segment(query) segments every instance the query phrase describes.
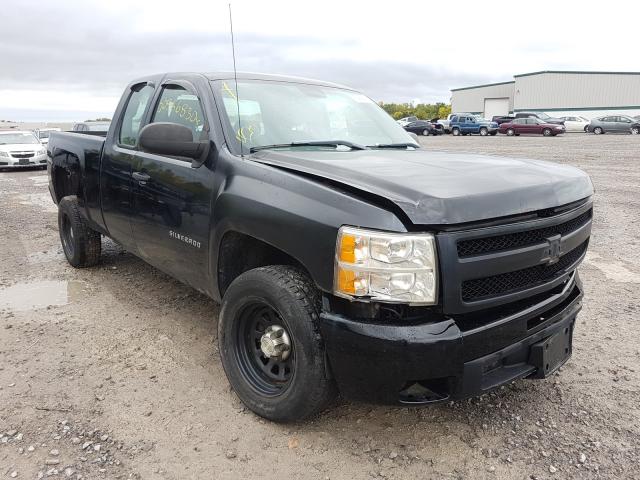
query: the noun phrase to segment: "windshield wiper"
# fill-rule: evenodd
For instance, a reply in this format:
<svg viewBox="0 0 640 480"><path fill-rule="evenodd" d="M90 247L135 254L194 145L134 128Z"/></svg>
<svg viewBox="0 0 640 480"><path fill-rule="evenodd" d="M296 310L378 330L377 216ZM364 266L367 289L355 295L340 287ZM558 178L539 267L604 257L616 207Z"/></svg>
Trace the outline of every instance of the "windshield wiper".
<svg viewBox="0 0 640 480"><path fill-rule="evenodd" d="M277 148L298 147L305 147L309 146L314 147L332 147L345 146L355 150L363 150L368 148L362 145L348 141L342 140L330 140L326 141L320 141L298 142L279 144L256 146L250 148L250 154L260 150Z"/></svg>
<svg viewBox="0 0 640 480"><path fill-rule="evenodd" d="M406 148L410 147L415 148L419 148L419 145L418 145L414 143L410 143L406 142L408 143L397 143L383 144L369 145L366 147L373 148L385 148L389 149L400 148Z"/></svg>

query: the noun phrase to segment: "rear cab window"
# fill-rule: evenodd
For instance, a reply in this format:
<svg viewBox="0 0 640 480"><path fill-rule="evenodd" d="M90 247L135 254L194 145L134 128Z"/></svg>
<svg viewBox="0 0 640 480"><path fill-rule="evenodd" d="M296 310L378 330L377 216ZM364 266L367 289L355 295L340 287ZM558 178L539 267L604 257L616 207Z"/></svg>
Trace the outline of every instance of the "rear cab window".
<svg viewBox="0 0 640 480"><path fill-rule="evenodd" d="M130 95L123 115L118 138L118 142L121 146L132 147L136 146L143 117L153 93L154 88L146 84L142 84L132 87Z"/></svg>

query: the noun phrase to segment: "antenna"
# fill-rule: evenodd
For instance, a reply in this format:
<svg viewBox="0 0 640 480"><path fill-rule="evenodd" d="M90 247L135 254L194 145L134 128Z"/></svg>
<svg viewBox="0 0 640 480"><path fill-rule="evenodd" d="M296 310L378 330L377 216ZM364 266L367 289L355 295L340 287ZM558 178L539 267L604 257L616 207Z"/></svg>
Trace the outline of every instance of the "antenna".
<svg viewBox="0 0 640 480"><path fill-rule="evenodd" d="M228 4L229 12L230 28L232 49L234 76L236 99L238 119L238 133L237 138L239 139L241 152L241 157L244 157L242 141L244 136L241 125L240 110L239 98L238 91L237 72L236 67L235 48L233 28L231 3Z"/></svg>

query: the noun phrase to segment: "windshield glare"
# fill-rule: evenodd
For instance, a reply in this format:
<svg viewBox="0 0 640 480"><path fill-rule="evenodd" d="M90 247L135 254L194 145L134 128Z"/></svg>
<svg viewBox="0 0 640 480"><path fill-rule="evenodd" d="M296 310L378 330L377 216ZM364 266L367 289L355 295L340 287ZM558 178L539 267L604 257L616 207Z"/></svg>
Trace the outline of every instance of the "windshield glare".
<svg viewBox="0 0 640 480"><path fill-rule="evenodd" d="M0 145L15 144L40 144L39 140L31 133L11 133L9 134L0 134Z"/></svg>
<svg viewBox="0 0 640 480"><path fill-rule="evenodd" d="M241 140L244 154L252 147L319 141L345 141L360 145L373 146L380 144L415 143L413 139L379 106L363 94L344 89L297 83L251 80L240 80L237 85L240 102L236 101L235 83L231 81L215 81L214 85L223 102L227 128L231 130L231 137L235 139L237 151ZM241 115L238 123L238 109Z"/></svg>
<svg viewBox="0 0 640 480"><path fill-rule="evenodd" d="M537 114L539 119L546 119L551 118L550 116L545 113L541 112Z"/></svg>

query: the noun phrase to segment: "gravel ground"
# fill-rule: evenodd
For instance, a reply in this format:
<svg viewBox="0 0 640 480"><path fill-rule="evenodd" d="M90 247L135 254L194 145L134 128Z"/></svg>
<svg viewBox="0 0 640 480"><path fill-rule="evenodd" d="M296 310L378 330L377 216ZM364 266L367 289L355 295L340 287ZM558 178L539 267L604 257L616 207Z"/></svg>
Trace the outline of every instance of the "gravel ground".
<svg viewBox="0 0 640 480"><path fill-rule="evenodd" d="M592 176L597 191L593 241L581 272L586 288L585 306L577 325L574 356L556 376L543 381L520 381L482 398L417 409L382 407L344 402L308 423L282 426L263 421L244 409L227 384L216 350L217 304L175 281L105 240L103 262L93 269L75 270L65 262L59 243L55 209L48 195L43 171L0 172L0 478L211 479L265 478L270 479L465 479L640 478L640 344L637 333L639 301L640 137L574 135L555 138L458 137L420 138L427 149L478 152L544 159L581 166Z"/></svg>

